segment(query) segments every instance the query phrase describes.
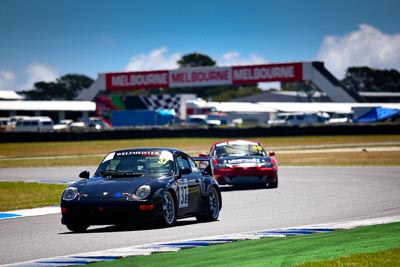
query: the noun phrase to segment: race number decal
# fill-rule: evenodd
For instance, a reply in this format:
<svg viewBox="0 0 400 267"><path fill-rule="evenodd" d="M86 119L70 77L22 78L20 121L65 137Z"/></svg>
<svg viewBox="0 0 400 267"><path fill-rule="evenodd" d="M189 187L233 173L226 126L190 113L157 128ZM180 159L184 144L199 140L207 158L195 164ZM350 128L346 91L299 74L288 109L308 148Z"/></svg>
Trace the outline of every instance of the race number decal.
<svg viewBox="0 0 400 267"><path fill-rule="evenodd" d="M183 179L179 180L179 208L187 208L189 204L189 198L188 183L187 179Z"/></svg>
<svg viewBox="0 0 400 267"><path fill-rule="evenodd" d="M254 145L253 148L254 150L261 151L262 149L262 147L258 145Z"/></svg>

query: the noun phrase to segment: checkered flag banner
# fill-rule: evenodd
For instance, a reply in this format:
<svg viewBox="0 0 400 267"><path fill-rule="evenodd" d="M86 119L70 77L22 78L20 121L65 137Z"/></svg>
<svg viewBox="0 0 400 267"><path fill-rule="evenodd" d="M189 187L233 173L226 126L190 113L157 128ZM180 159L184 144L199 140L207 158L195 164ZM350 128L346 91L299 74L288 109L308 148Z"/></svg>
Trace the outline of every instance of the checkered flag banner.
<svg viewBox="0 0 400 267"><path fill-rule="evenodd" d="M180 107L180 103L181 99L180 95L162 94L164 95L154 95L140 96L141 101L145 104L148 110L167 109L174 109L177 115L179 115Z"/></svg>

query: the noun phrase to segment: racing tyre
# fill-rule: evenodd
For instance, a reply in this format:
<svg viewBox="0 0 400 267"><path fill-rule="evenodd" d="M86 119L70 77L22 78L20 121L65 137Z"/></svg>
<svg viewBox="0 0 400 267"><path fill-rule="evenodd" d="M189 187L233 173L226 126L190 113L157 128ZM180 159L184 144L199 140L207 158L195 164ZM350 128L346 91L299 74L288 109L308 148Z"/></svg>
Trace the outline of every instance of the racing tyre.
<svg viewBox="0 0 400 267"><path fill-rule="evenodd" d="M176 222L176 207L174 199L172 195L169 191L167 191L164 196L162 204L162 209L163 213L162 220L162 224L167 227L173 226Z"/></svg>
<svg viewBox="0 0 400 267"><path fill-rule="evenodd" d="M67 224L66 226L70 231L80 233L85 232L89 226L90 225L74 224Z"/></svg>
<svg viewBox="0 0 400 267"><path fill-rule="evenodd" d="M278 177L276 177L276 181L272 182L267 182L266 184L266 188L271 189L277 188L278 186Z"/></svg>
<svg viewBox="0 0 400 267"><path fill-rule="evenodd" d="M208 205L209 203L208 210L208 215L196 216L196 219L200 222L204 222L215 221L218 219L220 210L220 202L219 195L216 188L214 187L212 187L210 194L208 198Z"/></svg>

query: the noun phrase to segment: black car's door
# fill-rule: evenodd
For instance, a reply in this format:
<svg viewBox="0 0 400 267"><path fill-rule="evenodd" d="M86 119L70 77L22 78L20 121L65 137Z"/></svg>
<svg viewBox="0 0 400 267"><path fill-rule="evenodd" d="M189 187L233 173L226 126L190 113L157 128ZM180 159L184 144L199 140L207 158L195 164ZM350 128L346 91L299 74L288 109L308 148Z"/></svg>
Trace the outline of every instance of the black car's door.
<svg viewBox="0 0 400 267"><path fill-rule="evenodd" d="M200 204L201 190L200 192L201 177L202 177L201 173L194 163L192 159L184 155L177 155L177 162L179 170L181 173L180 177L178 180L179 187L178 198L178 216L183 216L186 214L190 214L198 212ZM181 171L184 169L186 171Z"/></svg>

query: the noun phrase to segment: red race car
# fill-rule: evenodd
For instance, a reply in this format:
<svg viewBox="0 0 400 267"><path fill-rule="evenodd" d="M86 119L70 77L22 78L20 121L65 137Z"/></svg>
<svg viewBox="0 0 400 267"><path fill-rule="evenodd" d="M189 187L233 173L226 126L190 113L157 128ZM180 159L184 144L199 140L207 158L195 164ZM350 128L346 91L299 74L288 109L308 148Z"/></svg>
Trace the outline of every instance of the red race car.
<svg viewBox="0 0 400 267"><path fill-rule="evenodd" d="M262 184L269 188L278 188L278 164L273 151L267 153L259 142L255 141L239 140L233 140L229 141L217 142L212 145L209 154L200 154L201 157L212 157L212 172L215 179L222 185L228 184L231 185L258 184Z"/></svg>

